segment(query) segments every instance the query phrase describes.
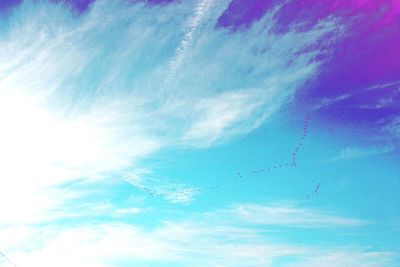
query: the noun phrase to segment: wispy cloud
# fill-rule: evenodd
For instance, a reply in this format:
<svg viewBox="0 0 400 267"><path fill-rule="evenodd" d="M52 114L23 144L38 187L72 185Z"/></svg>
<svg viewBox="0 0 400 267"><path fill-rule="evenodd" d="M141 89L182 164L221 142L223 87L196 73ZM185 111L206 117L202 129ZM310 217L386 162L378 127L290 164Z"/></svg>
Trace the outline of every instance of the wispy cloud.
<svg viewBox="0 0 400 267"><path fill-rule="evenodd" d="M260 219L250 218L242 212L244 208L250 212L268 207L252 205L239 205L233 209L222 210L215 213L212 218L203 214L193 214L184 220L173 220L166 221L152 228L117 222L82 224L66 227L42 226L21 231L19 240L8 238L9 256L19 265L60 266L82 265L89 266L112 266L124 264L146 266L158 265L213 266L275 266L284 263L289 266L317 266L327 260L330 266L348 266L352 264L359 266L383 266L394 262L397 254L389 251L378 251L352 246L333 246L325 248L280 240L275 237L271 242L271 234L267 228L259 228ZM263 214L262 223L266 222L266 217L273 217L289 221L291 216L300 219L304 215L310 217L311 210L302 210L295 212L278 212ZM310 220L309 218L302 221L293 220L287 224L300 225L309 224L313 225L326 223L327 217L315 216ZM333 223L340 227L359 224L360 223L337 221L340 216L336 215ZM229 221L215 215L223 217L227 213L231 213L232 217ZM15 233L18 229L8 229L7 234ZM278 223L272 219L272 224Z"/></svg>
<svg viewBox="0 0 400 267"><path fill-rule="evenodd" d="M175 203L189 203L193 200L194 196L207 191L214 190L218 188L218 186L196 187L180 182L174 181L170 179L163 177L159 177L149 174L148 172L146 176L138 176L132 173L125 176L126 181L131 184L137 187L147 194L153 198L162 198L170 202Z"/></svg>
<svg viewBox="0 0 400 267"><path fill-rule="evenodd" d="M398 137L400 137L400 116L397 116L385 121L383 126L382 128L382 132L387 133L388 133L393 136Z"/></svg>
<svg viewBox="0 0 400 267"><path fill-rule="evenodd" d="M166 85L173 79L176 74L176 72L181 65L185 59L186 55L189 51L189 50L193 45L194 37L196 32L207 17L213 7L214 9L218 1L212 0L199 0L194 9L194 13L189 19L186 25L184 25L184 35L175 51L175 54L173 58L170 62L169 68L169 73L166 78ZM219 10L223 11L224 9Z"/></svg>
<svg viewBox="0 0 400 267"><path fill-rule="evenodd" d="M182 23L190 14L193 3L149 8L139 3L121 8L120 3L97 0L89 13L79 18L69 13L60 6L45 2L26 1L9 16L10 26L0 40L0 120L3 128L0 134L1 186L0 190L1 224L47 222L62 217L104 213L112 207L102 204L86 210L64 208L91 194L107 177L126 177L132 169L141 170L140 161L156 151L169 146L207 147L227 138L247 133L259 125L284 103L301 83L316 71L318 65L311 62L315 53L295 55L297 51L319 39L334 26L329 23L307 33L291 33L281 36L270 36L263 26L271 24L270 20L262 20L249 31L230 35L214 28L214 21L207 19L195 37ZM148 184L170 202L189 202L197 192L193 187L178 185L172 182L153 181L142 173L144 178L135 185L140 188ZM180 75L172 77L168 67L176 61L175 47L182 39L190 38L193 45L185 46L185 57L179 56L180 63L174 65L174 72ZM86 180L97 185L78 190L66 185L77 180ZM198 10L199 18L192 28L197 28L204 13ZM116 214L137 211L117 209ZM169 79L168 87L163 84ZM211 50L214 56L208 56Z"/></svg>
<svg viewBox="0 0 400 267"><path fill-rule="evenodd" d="M368 224L368 221L344 217L334 213L318 210L316 209L304 208L295 203L286 203L282 204L263 205L247 204L237 205L228 210L216 214L215 216L225 218L235 218L243 222L259 225L274 225L282 227L314 228L337 227L359 227Z"/></svg>
<svg viewBox="0 0 400 267"><path fill-rule="evenodd" d="M265 94L265 90L246 90L226 93L207 99L200 100L194 107L198 116L198 120L194 121L184 136L185 141L190 142L194 141L200 145L208 146L218 140L223 136L227 138L240 134L245 134L242 129L244 129L248 132L259 126L261 122L274 111L273 105L269 110L265 110L257 116L255 120L250 118L267 102L266 98L273 99L273 92L270 94Z"/></svg>
<svg viewBox="0 0 400 267"><path fill-rule="evenodd" d="M169 5L153 6L135 2L98 0L87 13L77 16L53 1L24 1L6 17L0 40L0 211L0 246L18 266L76 266L97 267L116 266L125 264L141 266L177 264L188 266L271 266L284 257L308 258L317 255L332 255L338 251L348 258L349 250L325 251L288 242L271 242L264 234L264 226L303 227L355 227L365 225L365 221L344 217L333 213L286 205L240 205L184 220L159 223L153 228L126 222L133 216L143 215L146 211L144 207L113 202L109 197L116 184L124 182L174 203L188 203L203 189L155 174L143 161L164 148L192 149L209 147L253 131L291 99L298 88L318 71L319 63L314 60L320 51L309 48L335 29L335 22L324 20L308 31L275 34L270 30L275 24L273 10L246 30L230 33L215 26L216 20L229 1L177 1ZM365 252L360 250L360 262L365 261ZM203 219L213 215L211 222ZM59 223L59 218L70 219ZM227 214L232 221L225 220Z"/></svg>
<svg viewBox="0 0 400 267"><path fill-rule="evenodd" d="M389 153L395 149L392 147L386 146L384 147L360 148L356 147L349 147L344 149L340 151L339 155L330 160L332 161L356 159L370 157L381 155Z"/></svg>
<svg viewBox="0 0 400 267"><path fill-rule="evenodd" d="M344 94L335 97L329 98L324 98L318 103L313 106L313 109L318 110L322 108L324 108L337 103L341 101L345 100L351 97L351 95L349 94Z"/></svg>
<svg viewBox="0 0 400 267"><path fill-rule="evenodd" d="M365 250L364 251L356 248L348 247L343 247L339 249L323 250L317 250L304 257L301 257L302 259L295 263L289 264L286 266L295 267L304 267L308 266L313 267L323 266L332 267L361 266L366 267L389 266L395 266L396 262L399 258L399 255L394 252L381 252Z"/></svg>
<svg viewBox="0 0 400 267"><path fill-rule="evenodd" d="M229 34L223 29L215 29L215 22L229 1L190 1L150 7L142 3L128 4L117 1L98 0L88 13L79 17L68 12L63 6L45 1L25 1L6 19L10 21L0 40L0 120L3 128L0 134L1 188L1 203L20 203L22 198L29 203L29 208L21 202L19 212L28 214L36 210L35 215L54 209L67 198L80 197L91 192L72 193L65 187L53 193L47 188L81 179L102 181L113 174L124 178L127 169L141 169L140 161L153 153L167 147L208 147L236 136L248 133L259 126L284 103L288 101L299 86L317 71L319 65L313 60L319 50L299 52L334 29L334 23L325 20L308 32L291 32L277 36L268 30L274 23L273 14L267 15L248 30ZM12 221L14 207L10 209L7 221ZM34 217L18 215L20 221Z"/></svg>

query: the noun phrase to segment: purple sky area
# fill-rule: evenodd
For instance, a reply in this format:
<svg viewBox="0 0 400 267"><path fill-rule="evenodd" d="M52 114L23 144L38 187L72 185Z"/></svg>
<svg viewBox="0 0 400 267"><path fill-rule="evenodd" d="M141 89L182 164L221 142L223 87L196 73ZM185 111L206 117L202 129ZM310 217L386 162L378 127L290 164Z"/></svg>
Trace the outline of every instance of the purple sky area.
<svg viewBox="0 0 400 267"><path fill-rule="evenodd" d="M294 0L282 6L277 13L276 18L278 22L275 32L279 33L295 29L299 31L306 30L314 26L323 19L333 15L339 19L341 25L346 27L345 33L331 44L329 57L323 58L324 65L318 77L311 83L307 84L305 90L300 91L298 103L303 105L312 103L324 99L341 99L319 110L318 114L327 119L334 119L344 122L358 122L371 126L388 122L400 114L400 94L398 81L400 80L400 3L395 0L384 1L380 0L373 1L349 0L334 1L314 0ZM262 16L268 9L277 5L281 1L250 0L235 0L219 21L219 26L239 30Z"/></svg>
<svg viewBox="0 0 400 267"><path fill-rule="evenodd" d="M277 24L274 30L277 34L291 30L303 31L315 26L319 21L333 14L345 28L345 32L333 41L328 49L330 53L316 59L324 63L319 76L312 81L306 84L304 90L300 90L296 102L297 106L308 105L326 99L330 104L318 110L318 116L323 119L363 124L369 127L376 126L380 129L400 117L400 58L400 2L396 0L292 0L280 7L276 14ZM219 19L217 27L229 28L233 31L243 30L258 19L270 9L281 5L283 1L275 0L234 0ZM85 12L93 0L63 0L79 12ZM0 0L0 9L3 13L21 2L21 0ZM168 3L172 0L146 0L151 4Z"/></svg>

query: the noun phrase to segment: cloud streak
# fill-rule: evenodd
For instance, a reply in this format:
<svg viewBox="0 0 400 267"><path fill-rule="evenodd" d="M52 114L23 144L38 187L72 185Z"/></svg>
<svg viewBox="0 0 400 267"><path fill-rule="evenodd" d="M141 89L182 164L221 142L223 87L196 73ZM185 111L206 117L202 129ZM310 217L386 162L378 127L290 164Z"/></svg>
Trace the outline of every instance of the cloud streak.
<svg viewBox="0 0 400 267"><path fill-rule="evenodd" d="M269 29L274 23L273 14L268 14L251 28L234 34L215 27L216 20L228 3L224 1L193 1L151 7L143 3L127 4L123 2L98 0L92 4L90 11L78 17L63 6L45 1L25 1L7 17L0 43L0 122L3 129L0 133L1 188L0 202L6 214L0 223L37 222L64 215L54 212L68 201L87 197L94 190L76 191L67 185L76 181L101 184L142 168L142 160L162 149L171 147L188 148L205 148L250 132L262 124L285 103L289 101L297 88L317 71L319 65L314 60L319 51L303 49L334 30L334 23L327 20L306 32L292 32L282 35L274 35ZM171 65L174 73L171 77Z"/></svg>
<svg viewBox="0 0 400 267"><path fill-rule="evenodd" d="M317 266L325 261L332 266L344 266L351 264L366 266L383 266L395 262L396 253L388 251L377 251L351 246L344 247L339 245L322 249L317 246L313 246L269 238L270 233L268 228L260 228L260 220L248 215L244 216L244 209L250 213L259 212L263 222L280 225L284 228L280 221L288 221L286 225L298 225L302 227L305 223L317 228L319 224L326 224L327 220L333 218L311 210L292 208L289 212L282 207L259 206L247 204L237 206L232 209L221 210L214 213L212 218L206 214L193 214L182 220L168 220L152 228L117 222L82 224L70 226L68 228L44 226L34 230L22 231L20 241L10 238L8 243L10 255L19 265L23 265L60 266L82 265L89 266L115 266L121 264L148 266L156 265L215 266L276 266L283 262L288 266ZM340 227L363 225L337 215L331 224ZM230 220L224 220L225 213L231 213ZM7 229L9 234L17 230ZM22 245L16 246L17 242Z"/></svg>
<svg viewBox="0 0 400 267"><path fill-rule="evenodd" d="M283 227L306 228L349 227L359 227L367 225L369 222L361 220L343 217L331 212L310 209L308 208L303 208L292 202L291 204L275 204L269 205L247 204L235 205L229 210L222 211L221 213L216 212L215 216L223 218L236 218L241 222L258 225L273 225Z"/></svg>
<svg viewBox="0 0 400 267"><path fill-rule="evenodd" d="M340 151L339 155L333 158L331 161L346 160L358 159L362 158L378 156L392 152L395 149L392 147L386 146L388 147L381 147L365 148L349 147L344 149Z"/></svg>

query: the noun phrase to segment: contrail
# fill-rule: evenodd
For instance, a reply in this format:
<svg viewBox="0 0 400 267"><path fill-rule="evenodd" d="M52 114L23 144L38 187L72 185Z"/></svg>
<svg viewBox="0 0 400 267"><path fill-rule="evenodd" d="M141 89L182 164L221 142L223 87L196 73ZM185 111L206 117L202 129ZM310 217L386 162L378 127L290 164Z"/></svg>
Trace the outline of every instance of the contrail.
<svg viewBox="0 0 400 267"><path fill-rule="evenodd" d="M194 35L196 31L201 24L213 4L214 0L200 0L198 4L196 5L195 10L195 14L190 20L188 24L183 38L178 46L175 51L175 55L170 64L170 69L165 82L168 83L172 80L174 75L176 71L180 66L185 57L186 52L190 47L193 41Z"/></svg>

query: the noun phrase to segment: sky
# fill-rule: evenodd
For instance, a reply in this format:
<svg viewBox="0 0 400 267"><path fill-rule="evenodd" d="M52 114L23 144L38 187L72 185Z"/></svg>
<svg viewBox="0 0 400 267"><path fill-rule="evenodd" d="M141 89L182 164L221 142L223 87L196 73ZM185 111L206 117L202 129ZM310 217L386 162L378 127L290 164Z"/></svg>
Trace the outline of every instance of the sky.
<svg viewBox="0 0 400 267"><path fill-rule="evenodd" d="M20 0L0 0L0 267L63 266L108 267L208 267L327 266L397 267L400 259L400 2L395 0Z"/></svg>

